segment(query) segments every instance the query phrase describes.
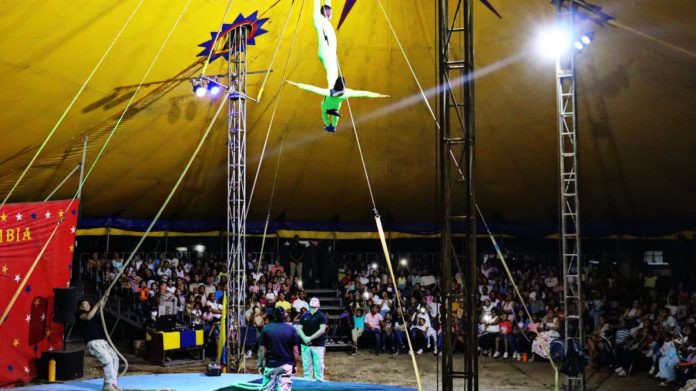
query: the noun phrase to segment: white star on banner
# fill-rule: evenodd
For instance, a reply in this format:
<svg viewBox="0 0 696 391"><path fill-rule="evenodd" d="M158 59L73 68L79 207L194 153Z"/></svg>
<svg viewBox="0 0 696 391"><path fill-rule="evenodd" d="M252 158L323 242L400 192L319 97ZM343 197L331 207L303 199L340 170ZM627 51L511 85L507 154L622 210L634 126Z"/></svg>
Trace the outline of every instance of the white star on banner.
<svg viewBox="0 0 696 391"><path fill-rule="evenodd" d="M49 346L49 349L47 350L52 351L54 350L53 346Z"/></svg>
<svg viewBox="0 0 696 391"><path fill-rule="evenodd" d="M17 221L21 221L23 217L22 214L18 212L15 216L15 217Z"/></svg>
<svg viewBox="0 0 696 391"><path fill-rule="evenodd" d="M25 319L26 322L30 322L31 320L31 315L29 314L28 313Z"/></svg>
<svg viewBox="0 0 696 391"><path fill-rule="evenodd" d="M70 230L72 231L70 232L74 234L76 231L76 227L74 226L72 226Z"/></svg>
<svg viewBox="0 0 696 391"><path fill-rule="evenodd" d="M25 366L24 369L25 373L29 374L30 373L30 369L29 368Z"/></svg>
<svg viewBox="0 0 696 391"><path fill-rule="evenodd" d="M66 287L68 287L69 289L70 285L70 281L67 281L66 283Z"/></svg>
<svg viewBox="0 0 696 391"><path fill-rule="evenodd" d="M46 211L46 213L44 215L46 219L50 219L51 215L50 211Z"/></svg>
<svg viewBox="0 0 696 391"><path fill-rule="evenodd" d="M44 316L46 315L42 313L41 318L42 321L45 321L46 316Z"/></svg>
<svg viewBox="0 0 696 391"><path fill-rule="evenodd" d="M19 274L16 274L14 278L15 282L20 283L18 282L22 279L21 278Z"/></svg>

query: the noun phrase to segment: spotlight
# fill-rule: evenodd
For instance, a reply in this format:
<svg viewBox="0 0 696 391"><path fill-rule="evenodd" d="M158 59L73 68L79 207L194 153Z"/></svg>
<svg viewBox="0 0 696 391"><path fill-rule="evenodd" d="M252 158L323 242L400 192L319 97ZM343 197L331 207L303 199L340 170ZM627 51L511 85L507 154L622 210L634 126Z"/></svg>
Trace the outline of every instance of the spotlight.
<svg viewBox="0 0 696 391"><path fill-rule="evenodd" d="M408 262L406 258L402 258L400 261L400 265L405 266L409 263Z"/></svg>
<svg viewBox="0 0 696 391"><path fill-rule="evenodd" d="M207 90L204 86L202 81L198 80L192 80L193 90L193 91L198 97L202 97L206 95L207 91Z"/></svg>
<svg viewBox="0 0 696 391"><path fill-rule="evenodd" d="M590 33L583 34L580 38L580 43L581 41L584 45L588 45L593 41L594 37L594 33L590 32Z"/></svg>
<svg viewBox="0 0 696 391"><path fill-rule="evenodd" d="M583 50L584 49L584 45L581 41L578 41L574 42L574 47L579 51Z"/></svg>
<svg viewBox="0 0 696 391"><path fill-rule="evenodd" d="M571 39L572 35L568 31L563 29L558 26L554 26L556 27L540 32L537 42L538 49L543 56L549 58L554 58L569 49L572 41Z"/></svg>
<svg viewBox="0 0 696 391"><path fill-rule="evenodd" d="M219 83L218 83L214 81L209 81L208 84L207 88L210 95L214 97L219 95L222 89Z"/></svg>
<svg viewBox="0 0 696 391"><path fill-rule="evenodd" d="M373 269L377 269L378 268L378 264L375 262L376 263L372 263L372 265L371 265Z"/></svg>

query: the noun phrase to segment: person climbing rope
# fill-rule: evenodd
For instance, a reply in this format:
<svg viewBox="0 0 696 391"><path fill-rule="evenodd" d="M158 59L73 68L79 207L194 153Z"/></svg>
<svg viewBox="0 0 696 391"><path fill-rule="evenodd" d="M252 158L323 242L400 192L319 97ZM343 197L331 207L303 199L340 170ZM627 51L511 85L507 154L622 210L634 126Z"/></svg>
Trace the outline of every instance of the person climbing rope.
<svg viewBox="0 0 696 391"><path fill-rule="evenodd" d="M345 87L343 81L339 79L339 73L337 51L337 40L336 33L331 23L332 13L331 4L331 0L325 0L324 5L321 4L321 0L314 0L313 24L317 34L318 48L318 57L325 69L327 81L327 85L330 90L330 95L335 97L343 95Z"/></svg>
<svg viewBox="0 0 696 391"><path fill-rule="evenodd" d="M80 330L89 352L93 356L103 365L104 379L102 391L122 391L117 382L119 366L119 359L117 354L105 339L105 334L95 318L96 312L105 305L107 295L105 295L93 306L90 305L89 301L84 299L80 300L77 310L78 314L76 326Z"/></svg>
<svg viewBox="0 0 696 391"><path fill-rule="evenodd" d="M335 132L338 121L341 116L339 111L343 102L350 98L387 98L390 96L368 91L345 89L341 96L332 96L331 91L327 88L322 88L307 84L287 81L290 84L298 87L304 90L320 95L324 97L321 104L322 116L326 131L331 133Z"/></svg>

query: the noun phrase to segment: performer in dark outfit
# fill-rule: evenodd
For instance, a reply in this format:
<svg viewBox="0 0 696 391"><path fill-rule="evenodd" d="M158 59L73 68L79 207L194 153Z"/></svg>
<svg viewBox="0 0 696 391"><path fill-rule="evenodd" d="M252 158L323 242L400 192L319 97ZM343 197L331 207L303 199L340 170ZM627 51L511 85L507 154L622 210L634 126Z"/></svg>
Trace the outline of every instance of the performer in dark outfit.
<svg viewBox="0 0 696 391"><path fill-rule="evenodd" d="M292 381L291 377L295 372L296 365L299 355L298 345L299 341L297 332L294 327L284 322L286 315L285 310L281 307L274 308L274 322L263 327L258 342L259 347L258 356L258 368L260 373L263 374L263 381L261 389L265 391L290 391L292 388Z"/></svg>
<svg viewBox="0 0 696 391"><path fill-rule="evenodd" d="M101 326L95 316L99 308L105 305L106 297L102 297L100 301L92 307L88 300L81 300L78 306L78 319L76 323L76 327L81 333L86 344L87 349L91 355L95 357L103 365L104 377L104 382L102 391L122 391L117 383L117 379L119 367L119 359L117 354L106 340Z"/></svg>

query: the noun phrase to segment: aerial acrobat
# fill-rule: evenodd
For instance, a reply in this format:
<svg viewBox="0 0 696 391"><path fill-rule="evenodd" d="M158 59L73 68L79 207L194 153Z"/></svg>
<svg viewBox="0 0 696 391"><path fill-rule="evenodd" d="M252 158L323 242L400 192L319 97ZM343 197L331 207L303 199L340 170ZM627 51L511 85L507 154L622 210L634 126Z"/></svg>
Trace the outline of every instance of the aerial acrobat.
<svg viewBox="0 0 696 391"><path fill-rule="evenodd" d="M321 0L314 0L313 24L317 34L318 48L318 57L325 69L328 88L322 88L306 84L289 81L287 82L304 90L318 94L324 97L321 104L322 118L327 132L334 132L340 116L339 112L342 102L349 98L358 98L362 97L373 98L385 98L389 96L367 91L345 89L345 79L339 75L339 70L337 52L337 42L336 33L331 23L332 12L331 5L331 0L325 0L325 4L321 6Z"/></svg>

